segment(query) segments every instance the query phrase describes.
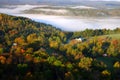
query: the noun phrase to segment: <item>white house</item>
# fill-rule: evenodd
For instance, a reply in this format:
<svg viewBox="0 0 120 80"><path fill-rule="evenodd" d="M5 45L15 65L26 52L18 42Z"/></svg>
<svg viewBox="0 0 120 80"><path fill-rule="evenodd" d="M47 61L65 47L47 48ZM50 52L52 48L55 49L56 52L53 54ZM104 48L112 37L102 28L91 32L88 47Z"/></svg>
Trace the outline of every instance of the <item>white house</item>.
<svg viewBox="0 0 120 80"><path fill-rule="evenodd" d="M86 39L84 38L80 38L82 37L78 38L75 38L75 40L82 42Z"/></svg>
<svg viewBox="0 0 120 80"><path fill-rule="evenodd" d="M13 46L17 46L17 43L13 43Z"/></svg>

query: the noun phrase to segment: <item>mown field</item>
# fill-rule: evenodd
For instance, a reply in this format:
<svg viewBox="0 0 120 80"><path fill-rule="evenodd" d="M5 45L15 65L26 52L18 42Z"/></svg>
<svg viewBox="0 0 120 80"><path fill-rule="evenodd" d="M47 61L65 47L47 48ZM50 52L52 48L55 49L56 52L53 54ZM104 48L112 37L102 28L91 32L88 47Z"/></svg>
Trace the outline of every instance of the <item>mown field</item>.
<svg viewBox="0 0 120 80"><path fill-rule="evenodd" d="M114 39L120 39L120 33L116 34L113 34L100 36L98 37L105 38L103 37L108 37Z"/></svg>

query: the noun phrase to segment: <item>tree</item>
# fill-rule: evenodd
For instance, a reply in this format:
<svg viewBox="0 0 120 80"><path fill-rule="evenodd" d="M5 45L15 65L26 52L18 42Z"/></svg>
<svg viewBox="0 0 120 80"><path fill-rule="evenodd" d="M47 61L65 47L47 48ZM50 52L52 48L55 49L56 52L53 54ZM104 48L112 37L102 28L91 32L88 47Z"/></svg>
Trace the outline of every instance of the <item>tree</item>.
<svg viewBox="0 0 120 80"><path fill-rule="evenodd" d="M21 47L17 47L15 51L14 52L16 56L21 56Z"/></svg>
<svg viewBox="0 0 120 80"><path fill-rule="evenodd" d="M27 48L26 53L30 54L33 53L33 48Z"/></svg>
<svg viewBox="0 0 120 80"><path fill-rule="evenodd" d="M56 62L55 60L53 64L58 67L58 66L62 66L62 62L60 60L56 60Z"/></svg>
<svg viewBox="0 0 120 80"><path fill-rule="evenodd" d="M59 45L60 44L56 41L50 41L50 47L56 49L58 49Z"/></svg>
<svg viewBox="0 0 120 80"><path fill-rule="evenodd" d="M3 52L3 48L0 48L0 54L4 53Z"/></svg>
<svg viewBox="0 0 120 80"><path fill-rule="evenodd" d="M81 58L81 59L79 63L79 67L84 69L89 70L92 64L93 59L88 57L85 57Z"/></svg>
<svg viewBox="0 0 120 80"><path fill-rule="evenodd" d="M18 71L20 75L25 75L25 73L26 73L28 68L28 64L17 64Z"/></svg>
<svg viewBox="0 0 120 80"><path fill-rule="evenodd" d="M118 54L116 51L115 47L111 44L108 48L107 50L107 54L110 56L117 56Z"/></svg>
<svg viewBox="0 0 120 80"><path fill-rule="evenodd" d="M114 68L115 79L118 80L120 79L120 75L119 77L120 73L120 62L118 61L116 62L115 62L113 66Z"/></svg>
<svg viewBox="0 0 120 80"><path fill-rule="evenodd" d="M101 72L102 76L101 77L102 80L111 80L111 73L107 70L105 70Z"/></svg>
<svg viewBox="0 0 120 80"><path fill-rule="evenodd" d="M4 56L0 56L0 63L5 64L6 62L6 58Z"/></svg>
<svg viewBox="0 0 120 80"><path fill-rule="evenodd" d="M120 69L120 61L119 63L118 61L114 63L114 68Z"/></svg>
<svg viewBox="0 0 120 80"><path fill-rule="evenodd" d="M33 41L38 39L38 37L36 33L34 33L27 36L27 42L29 43L33 42Z"/></svg>
<svg viewBox="0 0 120 80"><path fill-rule="evenodd" d="M25 61L27 62L31 62L33 60L33 56L30 54L26 54L25 57Z"/></svg>
<svg viewBox="0 0 120 80"><path fill-rule="evenodd" d="M67 63L66 66L69 70L72 70L73 69L73 65L71 63Z"/></svg>
<svg viewBox="0 0 120 80"><path fill-rule="evenodd" d="M25 41L22 37L19 37L15 39L15 42L22 45L26 42Z"/></svg>

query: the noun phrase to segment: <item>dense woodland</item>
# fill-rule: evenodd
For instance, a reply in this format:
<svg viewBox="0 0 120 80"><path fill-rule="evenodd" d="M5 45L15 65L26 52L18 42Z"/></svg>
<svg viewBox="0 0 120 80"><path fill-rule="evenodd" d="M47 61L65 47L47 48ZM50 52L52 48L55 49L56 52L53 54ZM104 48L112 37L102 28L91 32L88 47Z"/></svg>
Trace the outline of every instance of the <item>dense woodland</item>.
<svg viewBox="0 0 120 80"><path fill-rule="evenodd" d="M0 80L120 80L120 40L118 37L117 39L110 37L97 37L102 35L119 34L120 32L120 28L117 28L113 30L102 29L94 30L87 29L83 31L77 32L66 32L56 28L50 25L42 23L38 23L27 18L19 17L12 16L4 14L0 14ZM74 39L79 37L83 37L86 39L83 41L78 41Z"/></svg>

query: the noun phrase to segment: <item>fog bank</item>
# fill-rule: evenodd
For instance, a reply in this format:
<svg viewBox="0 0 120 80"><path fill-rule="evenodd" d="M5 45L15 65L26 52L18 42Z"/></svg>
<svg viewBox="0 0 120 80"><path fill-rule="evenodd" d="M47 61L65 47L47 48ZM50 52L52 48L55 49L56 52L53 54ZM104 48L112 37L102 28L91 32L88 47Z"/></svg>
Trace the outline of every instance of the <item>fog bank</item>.
<svg viewBox="0 0 120 80"><path fill-rule="evenodd" d="M41 22L52 25L63 30L68 31L79 31L87 29L105 29L103 28L110 29L114 29L118 27L120 27L120 18L111 18L113 17L109 18L84 18L77 16L59 16L51 15L53 16L49 15L33 14L23 14L22 11L31 9L36 7L40 7L49 6L47 5L15 5L17 6L13 5L12 6L8 6L2 7L0 9L0 13L4 13L17 16L27 17L38 22ZM65 12L63 13L67 12L63 9L64 10L52 10L56 12L58 11L59 12ZM49 9L43 9L41 10L45 10L49 11ZM76 8L80 8L78 7L73 7Z"/></svg>
<svg viewBox="0 0 120 80"><path fill-rule="evenodd" d="M120 27L120 18L101 18L97 19L93 18L87 18L89 19L85 18L77 17L76 19L76 17L56 16L49 16L34 14L20 14L16 16L22 16L30 18L33 20L38 21L36 22L41 22L45 23L50 24L56 27L66 31L79 31L87 29L114 29L118 27Z"/></svg>

